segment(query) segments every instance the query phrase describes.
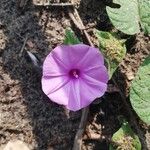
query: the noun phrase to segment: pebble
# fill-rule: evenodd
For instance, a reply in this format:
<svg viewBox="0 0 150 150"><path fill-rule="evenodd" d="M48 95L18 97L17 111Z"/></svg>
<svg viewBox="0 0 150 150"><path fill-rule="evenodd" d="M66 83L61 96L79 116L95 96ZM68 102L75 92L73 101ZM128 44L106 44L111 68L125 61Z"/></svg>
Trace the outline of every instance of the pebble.
<svg viewBox="0 0 150 150"><path fill-rule="evenodd" d="M30 150L27 145L28 144L26 144L23 142L19 140L15 140L17 141L9 141L4 148L4 149L1 150Z"/></svg>

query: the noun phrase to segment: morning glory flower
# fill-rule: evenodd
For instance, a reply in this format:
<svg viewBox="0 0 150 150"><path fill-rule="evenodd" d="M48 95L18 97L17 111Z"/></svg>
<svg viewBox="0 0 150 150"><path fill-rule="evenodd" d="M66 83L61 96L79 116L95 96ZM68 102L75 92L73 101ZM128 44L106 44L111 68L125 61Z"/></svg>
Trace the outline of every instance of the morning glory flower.
<svg viewBox="0 0 150 150"><path fill-rule="evenodd" d="M104 65L104 59L102 55L99 51L98 48L91 47L87 45L83 44L77 44L75 45L61 45L54 48L46 58L43 65L42 88L44 92L49 98L52 101L62 105L65 105L69 110L76 111L87 106L91 103L97 98L103 96L107 88L107 84L108 80L109 79L107 70L105 66Z"/></svg>

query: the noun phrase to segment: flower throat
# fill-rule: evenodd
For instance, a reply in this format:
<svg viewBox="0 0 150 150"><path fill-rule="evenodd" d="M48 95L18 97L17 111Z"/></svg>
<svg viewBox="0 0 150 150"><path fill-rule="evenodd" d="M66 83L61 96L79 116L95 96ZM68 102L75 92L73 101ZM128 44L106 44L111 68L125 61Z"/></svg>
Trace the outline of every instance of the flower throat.
<svg viewBox="0 0 150 150"><path fill-rule="evenodd" d="M78 69L71 69L69 72L70 77L76 79L78 79L80 76L80 70Z"/></svg>

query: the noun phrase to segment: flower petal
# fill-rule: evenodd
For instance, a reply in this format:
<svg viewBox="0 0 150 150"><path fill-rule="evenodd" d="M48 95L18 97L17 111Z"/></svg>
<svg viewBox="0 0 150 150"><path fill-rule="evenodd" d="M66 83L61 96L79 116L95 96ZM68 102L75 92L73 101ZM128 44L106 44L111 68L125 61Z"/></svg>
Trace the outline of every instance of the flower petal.
<svg viewBox="0 0 150 150"><path fill-rule="evenodd" d="M102 82L107 83L109 79L109 78L106 67L104 65L102 66L97 66L85 69L83 73L84 74L85 74L91 77L92 78Z"/></svg>
<svg viewBox="0 0 150 150"><path fill-rule="evenodd" d="M91 103L97 98L102 96L105 92L107 87L107 84L101 82L97 82L94 80L95 81L94 84L92 80L92 83L90 79L86 79L86 80L79 78L81 79L77 80L74 82L71 81L70 88L70 92L68 101L68 105L65 106L70 110L75 111L76 111L81 109L87 106Z"/></svg>
<svg viewBox="0 0 150 150"><path fill-rule="evenodd" d="M68 68L85 68L95 65L102 65L104 64L104 60L103 57L98 49L99 48L94 48L84 44L78 44L74 45L65 45L57 46L51 53L51 55L58 61L59 59L60 63L63 62L63 65L67 67Z"/></svg>
<svg viewBox="0 0 150 150"><path fill-rule="evenodd" d="M100 97L104 94L107 88L107 83L103 82L99 80L95 79L94 78L84 74L83 77L84 82L94 90L95 88L95 92L97 90L99 91L99 95L98 93L99 97Z"/></svg>
<svg viewBox="0 0 150 150"><path fill-rule="evenodd" d="M67 68L71 69L73 67L73 63L74 64L82 58L82 54L83 56L85 52L85 50L86 52L89 47L85 45L83 45L80 47L81 51L80 51L75 48L74 49L75 45L61 45L59 46L58 46L51 52L53 57L54 57L64 64Z"/></svg>
<svg viewBox="0 0 150 150"><path fill-rule="evenodd" d="M74 80L73 82L73 79L70 83L70 89L68 104L66 107L70 110L76 111L77 110L81 109L81 93L82 91L80 89L80 80Z"/></svg>
<svg viewBox="0 0 150 150"><path fill-rule="evenodd" d="M80 68L84 69L82 70L97 66L103 66L104 64L104 59L98 48L89 47L88 51L86 51L86 52L82 58L76 65L77 66Z"/></svg>
<svg viewBox="0 0 150 150"><path fill-rule="evenodd" d="M68 105L69 98L70 88L70 83L72 81L68 81L70 82L67 82L67 84L66 84L61 88L60 88L56 91L52 93L46 95L52 100L52 101L57 103L58 104L67 106L65 105Z"/></svg>
<svg viewBox="0 0 150 150"><path fill-rule="evenodd" d="M82 98L81 103L81 107L83 108L87 106L92 103L95 99L100 97L103 96L107 88L107 85L105 84L100 84L96 85L98 84L93 85L93 84L91 85L86 82L87 81L82 80L81 89L83 91L87 90L85 91L87 92L82 92L81 95L81 100ZM101 89L103 86L104 90Z"/></svg>
<svg viewBox="0 0 150 150"><path fill-rule="evenodd" d="M53 55L54 56L58 58L70 68L76 67L75 66L75 64L81 60L82 60L82 59L86 54L88 51L90 47L90 46L83 44L77 44L75 45L64 45L58 46L52 51Z"/></svg>
<svg viewBox="0 0 150 150"><path fill-rule="evenodd" d="M55 92L61 88L65 88L63 87L71 80L67 77L69 76L60 77L56 77L44 76L42 78L42 88L45 94L48 95L49 95Z"/></svg>
<svg viewBox="0 0 150 150"><path fill-rule="evenodd" d="M43 76L58 77L58 76L67 75L68 72L66 67L63 65L65 64L63 64L55 59L54 58L52 55L52 53L50 53L46 58L43 65Z"/></svg>

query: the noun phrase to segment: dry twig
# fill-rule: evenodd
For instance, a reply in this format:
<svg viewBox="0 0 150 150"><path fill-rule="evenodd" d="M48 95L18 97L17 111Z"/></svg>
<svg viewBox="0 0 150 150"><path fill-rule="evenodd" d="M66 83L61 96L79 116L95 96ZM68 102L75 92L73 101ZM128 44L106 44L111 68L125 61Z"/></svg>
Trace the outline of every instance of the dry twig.
<svg viewBox="0 0 150 150"><path fill-rule="evenodd" d="M88 33L87 32L85 27L79 14L76 8L74 6L73 11L70 9L68 9L68 13L71 19L77 28L81 30L82 33L82 30L84 34L86 39L88 40L86 41L90 44L89 45L94 47L93 43L92 42Z"/></svg>
<svg viewBox="0 0 150 150"><path fill-rule="evenodd" d="M20 51L19 56L20 57L23 55L24 49L28 39L28 36L26 36L24 42Z"/></svg>
<svg viewBox="0 0 150 150"><path fill-rule="evenodd" d="M52 6L57 7L72 7L76 5L72 3L50 3L50 1L38 0L40 1L34 0L33 1L34 5L39 6L47 6L52 7L50 6L54 7Z"/></svg>
<svg viewBox="0 0 150 150"><path fill-rule="evenodd" d="M68 14L71 19L77 28L81 30L84 30L83 26L80 25L82 24L79 24L75 17L71 11L72 10L68 10Z"/></svg>

